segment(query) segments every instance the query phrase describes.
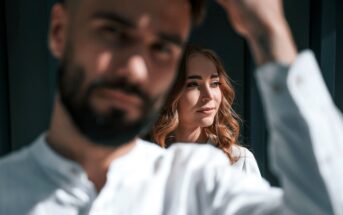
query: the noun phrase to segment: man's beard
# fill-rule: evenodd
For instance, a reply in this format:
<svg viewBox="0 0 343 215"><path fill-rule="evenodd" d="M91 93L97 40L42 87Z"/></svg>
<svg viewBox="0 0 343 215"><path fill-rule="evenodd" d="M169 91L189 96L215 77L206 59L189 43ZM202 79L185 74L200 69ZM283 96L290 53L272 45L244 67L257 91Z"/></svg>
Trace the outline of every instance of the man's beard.
<svg viewBox="0 0 343 215"><path fill-rule="evenodd" d="M63 61L59 69L59 87L61 100L63 105L69 114L75 126L79 129L81 133L95 143L108 146L118 147L134 139L136 136L144 134L151 127L158 115L158 111L155 107L158 99L147 95L139 86L131 84L126 78L123 78L115 80L105 80L105 78L100 78L92 82L85 89L86 71L80 66L74 66L69 64L67 60ZM90 105L90 97L95 90L102 89L119 90L127 94L136 96L142 100L143 104L140 113L140 117L135 120L126 120L126 112L120 109L113 108L106 113L99 113Z"/></svg>

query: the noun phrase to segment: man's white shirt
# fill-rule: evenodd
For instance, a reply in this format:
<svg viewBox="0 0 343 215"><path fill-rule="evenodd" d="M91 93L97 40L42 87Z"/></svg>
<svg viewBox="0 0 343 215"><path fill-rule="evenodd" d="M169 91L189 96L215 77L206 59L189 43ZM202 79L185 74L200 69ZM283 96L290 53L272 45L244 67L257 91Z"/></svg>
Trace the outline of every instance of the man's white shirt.
<svg viewBox="0 0 343 215"><path fill-rule="evenodd" d="M278 175L283 188L273 188L264 180L254 174L245 173L230 166L227 157L219 150L209 145L183 144L175 144L166 151L151 143L139 140L134 148L127 154L113 161L108 171L106 184L99 194L88 179L86 174L78 164L60 156L50 149L45 140L45 135L40 136L32 145L0 160L0 214L12 215L23 214L143 214L153 215L164 214L176 215L229 214L343 214L343 147L343 122L341 114L334 105L325 86L312 53L305 52L300 54L294 64L290 67L274 64L269 64L259 68L256 73L258 83L263 100L270 133L270 152L273 168Z"/></svg>

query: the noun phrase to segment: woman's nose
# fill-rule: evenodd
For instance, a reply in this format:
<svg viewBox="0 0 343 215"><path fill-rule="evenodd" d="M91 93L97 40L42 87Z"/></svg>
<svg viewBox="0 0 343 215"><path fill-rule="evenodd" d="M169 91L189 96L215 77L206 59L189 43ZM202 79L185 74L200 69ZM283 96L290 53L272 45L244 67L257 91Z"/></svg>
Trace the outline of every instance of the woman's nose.
<svg viewBox="0 0 343 215"><path fill-rule="evenodd" d="M202 95L201 101L204 103L205 103L211 100L213 96L212 95L211 89L207 86L205 86L203 90Z"/></svg>

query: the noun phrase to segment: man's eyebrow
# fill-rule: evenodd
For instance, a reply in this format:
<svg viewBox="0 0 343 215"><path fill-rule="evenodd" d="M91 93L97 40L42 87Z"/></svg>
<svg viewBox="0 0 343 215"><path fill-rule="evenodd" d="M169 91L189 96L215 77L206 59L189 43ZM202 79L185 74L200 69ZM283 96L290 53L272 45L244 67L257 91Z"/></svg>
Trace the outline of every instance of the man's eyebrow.
<svg viewBox="0 0 343 215"><path fill-rule="evenodd" d="M105 19L113 21L118 23L124 26L130 27L131 28L135 28L136 26L136 24L130 20L117 14L113 12L98 12L93 15L92 16L93 19Z"/></svg>
<svg viewBox="0 0 343 215"><path fill-rule="evenodd" d="M92 16L93 19L104 19L113 21L127 27L134 28L138 27L137 26L134 22L113 12L98 12L93 15ZM166 33L162 32L159 32L158 35L160 38L160 39L173 43L178 46L180 46L180 47L184 45L184 41L182 39L179 35Z"/></svg>
<svg viewBox="0 0 343 215"><path fill-rule="evenodd" d="M157 34L159 35L159 37L164 40L175 44L176 45L182 47L184 44L184 42L181 37L175 34L170 34L161 32Z"/></svg>

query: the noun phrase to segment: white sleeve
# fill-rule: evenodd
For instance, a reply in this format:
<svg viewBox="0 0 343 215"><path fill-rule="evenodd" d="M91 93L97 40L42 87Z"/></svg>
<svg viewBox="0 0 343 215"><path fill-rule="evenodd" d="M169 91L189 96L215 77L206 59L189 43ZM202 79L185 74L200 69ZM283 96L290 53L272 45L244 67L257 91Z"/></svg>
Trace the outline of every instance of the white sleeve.
<svg viewBox="0 0 343 215"><path fill-rule="evenodd" d="M284 193L282 202L280 206L285 214L343 214L343 120L341 114L334 104L326 87L312 52L307 51L299 55L291 68L276 64L268 64L258 69L256 74L258 84L263 101L270 134L270 152L272 167L280 180Z"/></svg>

